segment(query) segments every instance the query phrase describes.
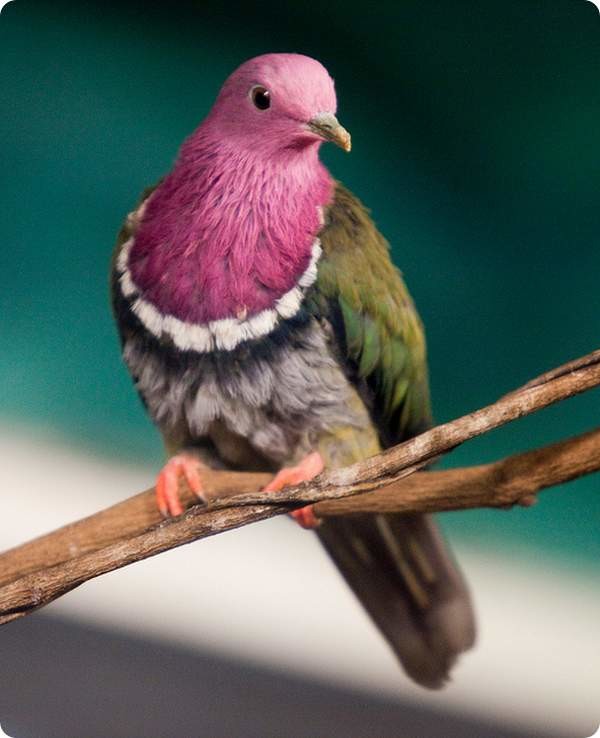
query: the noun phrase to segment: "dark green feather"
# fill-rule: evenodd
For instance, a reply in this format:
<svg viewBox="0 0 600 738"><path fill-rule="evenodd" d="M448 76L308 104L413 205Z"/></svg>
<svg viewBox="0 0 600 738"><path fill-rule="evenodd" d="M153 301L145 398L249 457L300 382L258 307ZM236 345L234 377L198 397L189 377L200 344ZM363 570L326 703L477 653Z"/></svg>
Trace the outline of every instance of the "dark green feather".
<svg viewBox="0 0 600 738"><path fill-rule="evenodd" d="M310 310L331 323L349 374L363 390L370 394L369 403L383 443L388 445L421 431L431 423L424 330L400 273L390 261L389 247L360 201L341 185L337 183L334 200L328 211L327 220L320 237L323 251L316 285L307 303Z"/></svg>

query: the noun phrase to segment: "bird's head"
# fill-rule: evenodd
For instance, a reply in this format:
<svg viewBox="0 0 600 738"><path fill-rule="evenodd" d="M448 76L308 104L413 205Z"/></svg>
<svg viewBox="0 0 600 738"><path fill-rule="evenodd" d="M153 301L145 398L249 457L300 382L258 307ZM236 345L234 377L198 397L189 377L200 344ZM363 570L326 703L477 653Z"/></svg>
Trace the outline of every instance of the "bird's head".
<svg viewBox="0 0 600 738"><path fill-rule="evenodd" d="M211 127L222 136L235 141L236 145L260 150L299 151L316 148L324 141L331 141L347 151L351 148L350 134L342 127L335 116L337 105L334 84L326 69L317 61L303 54L264 54L247 61L234 71L225 82L207 119Z"/></svg>

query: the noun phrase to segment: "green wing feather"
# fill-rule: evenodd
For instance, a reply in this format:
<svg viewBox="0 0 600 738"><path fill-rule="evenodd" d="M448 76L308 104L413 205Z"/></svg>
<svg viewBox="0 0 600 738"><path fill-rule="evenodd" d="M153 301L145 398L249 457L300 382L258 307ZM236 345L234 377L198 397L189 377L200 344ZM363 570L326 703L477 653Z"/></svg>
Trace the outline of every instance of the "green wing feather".
<svg viewBox="0 0 600 738"><path fill-rule="evenodd" d="M339 184L321 235L323 254L309 306L325 327L331 326L339 360L360 396L356 398L372 420L371 435L377 430L379 444L373 444L364 432L353 444L336 429L332 444L337 454L323 454L328 463L347 464L375 453L374 446L389 446L426 429L431 423L424 331L418 315L398 270L391 263L388 244L378 231L362 204ZM475 634L474 616L466 586L432 521L425 516L400 514L362 515L326 518L316 532L346 580L387 639L409 675L422 685L435 689L443 685L458 654L473 645ZM351 427L345 433L352 438Z"/></svg>
<svg viewBox="0 0 600 738"><path fill-rule="evenodd" d="M309 309L318 317L327 319L333 328L338 343L341 360L367 401L381 437L382 444L386 446L422 431L431 424L431 417L424 331L417 312L399 271L391 262L388 243L378 231L367 210L353 194L337 183L333 202L328 211L326 223L320 235L323 255L320 261L317 282L308 302Z"/></svg>

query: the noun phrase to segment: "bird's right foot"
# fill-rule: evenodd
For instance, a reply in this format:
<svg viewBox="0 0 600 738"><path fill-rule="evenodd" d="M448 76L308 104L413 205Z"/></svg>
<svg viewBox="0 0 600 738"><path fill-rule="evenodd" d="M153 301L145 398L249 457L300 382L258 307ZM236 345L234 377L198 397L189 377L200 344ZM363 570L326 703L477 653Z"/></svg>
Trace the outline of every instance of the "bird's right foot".
<svg viewBox="0 0 600 738"><path fill-rule="evenodd" d="M285 486L292 485L296 485L302 482L311 480L323 471L324 467L324 462L322 457L319 452L312 452L299 462L298 466L282 468L269 483L264 487L263 491L268 492L276 492L282 490ZM290 514L302 528L313 529L319 526L319 521L314 512L313 505L307 505L299 509L292 511Z"/></svg>
<svg viewBox="0 0 600 738"><path fill-rule="evenodd" d="M179 482L182 476L190 488L199 499L206 503L200 471L204 466L195 455L189 453L181 452L170 458L157 476L156 485L156 497L158 508L164 517L182 515L183 509L179 495Z"/></svg>

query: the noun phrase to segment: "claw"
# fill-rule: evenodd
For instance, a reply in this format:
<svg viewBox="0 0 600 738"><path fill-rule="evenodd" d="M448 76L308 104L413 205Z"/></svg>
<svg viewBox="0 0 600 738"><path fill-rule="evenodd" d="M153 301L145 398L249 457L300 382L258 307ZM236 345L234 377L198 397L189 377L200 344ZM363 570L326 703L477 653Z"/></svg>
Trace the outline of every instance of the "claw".
<svg viewBox="0 0 600 738"><path fill-rule="evenodd" d="M278 472L268 485L266 485L263 491L268 492L278 492L286 486L295 485L305 481L309 481L322 472L324 468L324 463L320 453L314 452L306 456L296 467L285 467ZM314 512L313 505L309 505L292 512L291 515L302 527L311 529L319 526L319 521Z"/></svg>
<svg viewBox="0 0 600 738"><path fill-rule="evenodd" d="M314 511L314 505L310 504L292 512L290 514L300 526L306 529L313 529L319 526L320 522Z"/></svg>
<svg viewBox="0 0 600 738"><path fill-rule="evenodd" d="M206 502L203 491L203 487L200 473L201 463L194 455L186 453L179 453L169 460L158 475L156 482L156 496L158 508L164 517L182 515L183 507L179 498L179 480L182 474L189 487L199 499Z"/></svg>

